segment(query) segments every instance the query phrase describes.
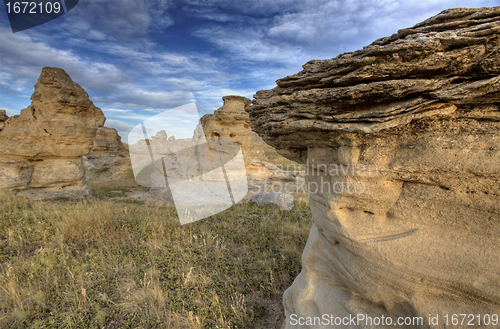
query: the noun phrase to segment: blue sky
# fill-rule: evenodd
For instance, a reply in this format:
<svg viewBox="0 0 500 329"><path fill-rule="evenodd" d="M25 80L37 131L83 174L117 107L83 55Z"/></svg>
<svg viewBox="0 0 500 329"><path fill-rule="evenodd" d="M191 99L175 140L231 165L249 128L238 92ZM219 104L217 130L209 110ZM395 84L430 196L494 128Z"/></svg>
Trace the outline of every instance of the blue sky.
<svg viewBox="0 0 500 329"><path fill-rule="evenodd" d="M12 34L4 5L0 9L0 109L6 109L9 115L17 114L31 103L30 97L43 66L53 66L62 68L85 89L94 103L102 109L107 119L106 126L117 128L123 138L134 125L168 109L195 102L200 114L211 113L222 105L222 96L239 95L251 98L257 90L273 88L277 79L300 71L303 64L312 59L332 58L343 52L356 50L381 37L390 35L399 29L411 26L447 8L492 6L499 5L500 0L405 0L363 0L255 0L241 1L219 0L81 0L75 8L59 18L34 28Z"/></svg>

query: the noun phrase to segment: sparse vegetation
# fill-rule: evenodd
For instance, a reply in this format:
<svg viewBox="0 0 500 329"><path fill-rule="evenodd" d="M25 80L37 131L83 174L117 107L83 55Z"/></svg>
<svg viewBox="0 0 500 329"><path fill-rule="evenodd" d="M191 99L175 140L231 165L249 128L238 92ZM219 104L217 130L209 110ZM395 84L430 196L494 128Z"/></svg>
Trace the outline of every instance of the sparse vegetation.
<svg viewBox="0 0 500 329"><path fill-rule="evenodd" d="M300 270L300 258L312 221L308 204L298 202L293 211L283 211L273 208L262 208L253 204L239 204L215 216L184 226L179 224L174 208L107 201L110 196L124 192L127 187L94 188L97 200L77 202L34 202L8 194L0 195L0 327L5 328L250 328L267 314L270 304L278 302L284 290L289 287Z"/></svg>
<svg viewBox="0 0 500 329"><path fill-rule="evenodd" d="M128 179L135 179L134 173L132 168L130 168L126 170L123 174L123 178Z"/></svg>
<svg viewBox="0 0 500 329"><path fill-rule="evenodd" d="M99 170L99 172L100 174L105 173L109 171L110 171L111 168L109 167L103 167L103 168Z"/></svg>
<svg viewBox="0 0 500 329"><path fill-rule="evenodd" d="M120 186L105 186L97 188L93 188L93 192L95 197L101 199L106 198L127 197L127 192L130 192L130 189L128 187Z"/></svg>

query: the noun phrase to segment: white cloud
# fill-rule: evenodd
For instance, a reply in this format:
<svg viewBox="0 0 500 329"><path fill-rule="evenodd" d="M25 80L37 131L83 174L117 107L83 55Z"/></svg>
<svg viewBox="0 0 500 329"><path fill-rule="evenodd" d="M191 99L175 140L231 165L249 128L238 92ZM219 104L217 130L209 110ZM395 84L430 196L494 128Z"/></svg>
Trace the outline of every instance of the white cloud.
<svg viewBox="0 0 500 329"><path fill-rule="evenodd" d="M435 14L444 9L462 6L471 6L470 1L458 0L425 1L421 0L396 1L392 0L381 1L369 0L313 0L300 2L292 1L286 5L269 20L261 20L259 24L227 24L201 28L196 31L194 35L214 44L233 55L239 60L246 60L252 62L268 62L273 61L281 64L294 65L299 61L303 64L309 59L330 58L342 52L356 50L381 37L390 35L399 29L411 26ZM473 6L493 5L494 1L475 1ZM226 1L209 1L209 8L216 7L214 3L229 5ZM261 8L267 8L264 3Z"/></svg>
<svg viewBox="0 0 500 329"><path fill-rule="evenodd" d="M168 2L163 0L90 0L86 1L80 1L78 5L69 13L71 18L68 22L68 29L78 29L83 32L87 33L91 30L99 31L103 37L105 35L116 39L124 39L130 42L147 36L147 32L152 29L164 28L174 23L167 13L168 7Z"/></svg>
<svg viewBox="0 0 500 329"><path fill-rule="evenodd" d="M87 84L99 88L106 88L113 84L113 82L123 80L125 75L114 65L110 63L87 60L82 58L71 50L66 50L58 49L47 44L33 39L27 34L14 34L6 29L0 29L0 44L2 44L0 51L1 62L0 71L0 76L3 82L11 83L15 86L20 86L25 87L27 83L32 85L36 82L43 66L49 66L62 67L72 78L75 81L83 86Z"/></svg>
<svg viewBox="0 0 500 329"><path fill-rule="evenodd" d="M302 65L311 59L331 58L342 52L356 50L380 37L389 35L401 28L408 27L431 16L448 7L471 6L470 2L463 0L409 0L405 1L385 0L376 1L346 0L258 0L245 2L228 0L83 0L70 12L52 23L45 24L38 29L32 29L14 34L0 22L0 90L9 95L18 94L0 106L15 107L13 99L30 95L43 66L61 67L88 92L95 105L103 109L110 125L117 121L127 125L135 125L157 113L195 101L201 115L212 112L222 105L222 96L239 95L252 98L257 90L273 88L275 80L300 71ZM192 33L191 43L199 42L190 51L174 48L167 42L161 43L163 38L168 39L169 28L179 19L193 21L184 34ZM495 5L495 0L474 1L474 6ZM185 15L181 18L173 15L173 10L181 11Z"/></svg>

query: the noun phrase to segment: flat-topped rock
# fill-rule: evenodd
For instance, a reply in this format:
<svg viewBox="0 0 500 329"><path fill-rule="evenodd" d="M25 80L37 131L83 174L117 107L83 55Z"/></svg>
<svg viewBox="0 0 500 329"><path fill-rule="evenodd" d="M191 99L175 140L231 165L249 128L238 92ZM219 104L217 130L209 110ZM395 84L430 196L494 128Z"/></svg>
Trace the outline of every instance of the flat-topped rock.
<svg viewBox="0 0 500 329"><path fill-rule="evenodd" d="M380 39L358 51L339 55L335 59L308 62L300 73L278 80L276 89L257 92L249 112L253 130L285 156L306 165L306 180L314 223L302 257L303 270L283 296L287 321L286 328L324 328L318 325L300 325L290 317L321 317L326 313L342 318L360 314L376 318L421 317L425 323L414 327L431 328L454 328L454 324L442 322L447 314L500 314L500 306L500 151L500 7L491 8L447 10L411 28L401 30L392 36ZM387 328L382 325L369 325L362 321L355 328ZM439 314L439 324L430 323L428 318Z"/></svg>

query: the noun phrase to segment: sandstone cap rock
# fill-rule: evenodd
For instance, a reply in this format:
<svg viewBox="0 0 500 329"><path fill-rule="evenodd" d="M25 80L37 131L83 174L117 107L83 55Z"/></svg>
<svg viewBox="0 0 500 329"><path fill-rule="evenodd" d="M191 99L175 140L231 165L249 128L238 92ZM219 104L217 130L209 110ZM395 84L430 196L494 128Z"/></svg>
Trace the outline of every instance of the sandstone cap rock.
<svg viewBox="0 0 500 329"><path fill-rule="evenodd" d="M279 149L287 149L290 157L298 159L289 152L310 146L313 140L321 140L324 145L339 131L359 133L370 133L402 125L419 118L453 114L458 104L481 104L498 103L500 99L500 57L498 35L500 28L500 7L475 9L460 8L447 10L411 28L403 29L389 37L382 38L357 51L343 54L329 60L312 60L305 64L301 72L278 80L276 89L257 92L252 105L247 110L250 114L253 129L269 144Z"/></svg>

